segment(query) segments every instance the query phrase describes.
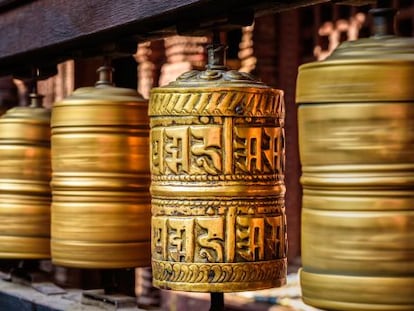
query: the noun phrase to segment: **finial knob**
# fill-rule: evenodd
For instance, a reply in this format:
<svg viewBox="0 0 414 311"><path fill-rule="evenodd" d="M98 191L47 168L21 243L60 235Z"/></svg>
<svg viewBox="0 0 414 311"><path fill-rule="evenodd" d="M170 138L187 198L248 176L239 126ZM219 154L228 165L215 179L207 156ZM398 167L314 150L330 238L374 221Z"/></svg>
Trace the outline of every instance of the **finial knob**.
<svg viewBox="0 0 414 311"><path fill-rule="evenodd" d="M373 37L386 36L395 35L395 18L397 10L390 8L377 8L375 9L371 9L369 12L372 17L372 27L371 32Z"/></svg>
<svg viewBox="0 0 414 311"><path fill-rule="evenodd" d="M43 100L44 96L35 92L33 92L28 95L29 97L29 107L35 108L39 108L43 107Z"/></svg>
<svg viewBox="0 0 414 311"><path fill-rule="evenodd" d="M225 70L228 68L225 66L226 58L226 51L227 47L225 45L213 43L213 44L208 45L207 48L208 58L207 69L214 70Z"/></svg>
<svg viewBox="0 0 414 311"><path fill-rule="evenodd" d="M113 86L112 77L113 72L114 70L111 66L106 65L99 67L97 70L97 72L99 76L98 80L95 84L96 87L102 87L109 86Z"/></svg>
<svg viewBox="0 0 414 311"><path fill-rule="evenodd" d="M208 45L207 48L207 52L208 56L206 68L209 70L227 70L227 67L225 66L226 60L226 52L227 46L221 44L220 39L220 35L218 31L214 31L213 33L213 37L212 44Z"/></svg>

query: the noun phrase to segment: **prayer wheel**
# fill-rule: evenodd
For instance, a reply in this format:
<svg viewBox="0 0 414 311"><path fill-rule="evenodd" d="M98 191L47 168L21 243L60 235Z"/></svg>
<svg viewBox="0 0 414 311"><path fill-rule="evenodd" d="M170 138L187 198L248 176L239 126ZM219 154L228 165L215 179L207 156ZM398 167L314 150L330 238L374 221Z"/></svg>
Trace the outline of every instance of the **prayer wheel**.
<svg viewBox="0 0 414 311"><path fill-rule="evenodd" d="M374 9L373 13L375 34L370 38L344 43L325 61L306 64L300 67L297 88L297 101L299 105L299 142L303 174L301 180L303 187L302 241L302 263L301 280L304 302L316 307L331 310L414 310L414 91L412 84L414 77L414 39L390 35L392 21L393 9Z"/></svg>
<svg viewBox="0 0 414 311"><path fill-rule="evenodd" d="M284 198L285 191L284 180L285 143L284 136L284 111L283 92L269 87L257 81L249 74L226 69L224 62L225 47L216 43L208 47L209 63L205 71L194 70L183 74L175 81L164 87L154 88L151 92L149 107L150 123L151 184L152 206L152 259L153 283L156 287L175 290L209 292L222 292L252 290L279 286L286 281L286 253L287 243Z"/></svg>
<svg viewBox="0 0 414 311"><path fill-rule="evenodd" d="M100 78L95 87L87 87L78 89L68 98L54 104L51 123L52 133L52 216L51 225L52 233L51 250L53 263L63 266L85 268L124 268L150 265L150 225L149 158L147 102L136 91L112 86L111 80L112 68L104 66L99 69Z"/></svg>
<svg viewBox="0 0 414 311"><path fill-rule="evenodd" d="M42 95L30 94L31 105L27 107L17 107L9 109L0 119L0 258L21 259L41 259L50 257L50 176L50 110L42 107Z"/></svg>

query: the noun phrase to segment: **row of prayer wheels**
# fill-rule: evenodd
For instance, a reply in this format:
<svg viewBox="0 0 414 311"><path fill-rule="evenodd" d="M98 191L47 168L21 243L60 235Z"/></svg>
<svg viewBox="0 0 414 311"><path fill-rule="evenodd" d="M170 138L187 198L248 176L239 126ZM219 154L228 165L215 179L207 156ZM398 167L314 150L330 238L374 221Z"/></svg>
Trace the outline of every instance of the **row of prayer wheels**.
<svg viewBox="0 0 414 311"><path fill-rule="evenodd" d="M217 292L253 290L279 286L285 283L287 266L286 257L287 243L284 198L285 137L283 91L270 88L248 74L225 69L225 47L214 42L209 48L207 70L187 72L167 86L153 89L148 103L134 91L111 86L111 68L103 66L96 87L76 90L72 95L54 105L49 128L49 111L39 107L39 97L33 94L31 107L19 107L8 111L0 120L0 258L50 258L58 265L85 268L122 268L152 265L154 286L164 289ZM300 274L304 300L308 304L328 310L414 310L414 93L410 84L414 74L414 40L397 37L388 32L393 10L377 9L374 13L376 32L371 38L343 44L325 61L300 66L297 90L299 109L299 141L303 175L302 253L303 267Z"/></svg>
<svg viewBox="0 0 414 311"><path fill-rule="evenodd" d="M8 111L0 120L9 128L0 129L6 137L1 141L0 157L3 173L1 177L0 220L4 225L0 233L0 258L34 259L51 257L54 264L68 267L109 269L148 266L152 263L154 284L159 287L179 290L221 292L249 290L279 286L285 283L287 267L287 236L284 200L284 169L285 153L283 92L269 87L256 80L249 74L226 70L224 45L214 44L209 47L209 63L205 71L192 71L184 74L168 86L153 89L149 103L133 90L114 87L111 82L112 69L107 65L98 69L100 77L97 86L78 89L70 96L54 104L52 111L42 108L39 95L31 95L37 100L36 107L21 107Z"/></svg>

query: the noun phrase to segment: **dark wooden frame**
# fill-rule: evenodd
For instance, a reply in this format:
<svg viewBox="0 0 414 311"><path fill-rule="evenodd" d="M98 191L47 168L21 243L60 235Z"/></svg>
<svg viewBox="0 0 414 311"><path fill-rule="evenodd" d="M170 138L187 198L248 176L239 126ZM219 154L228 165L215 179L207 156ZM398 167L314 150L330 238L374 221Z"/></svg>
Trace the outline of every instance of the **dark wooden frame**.
<svg viewBox="0 0 414 311"><path fill-rule="evenodd" d="M259 15L306 5L310 5L330 0L173 0L52 0L0 0L0 75L13 74L27 70L31 66L39 67L53 65L66 59L106 54L133 53L138 41L163 37L180 32L189 33L197 31L206 32L210 29L230 24L243 24L243 17L247 15Z"/></svg>

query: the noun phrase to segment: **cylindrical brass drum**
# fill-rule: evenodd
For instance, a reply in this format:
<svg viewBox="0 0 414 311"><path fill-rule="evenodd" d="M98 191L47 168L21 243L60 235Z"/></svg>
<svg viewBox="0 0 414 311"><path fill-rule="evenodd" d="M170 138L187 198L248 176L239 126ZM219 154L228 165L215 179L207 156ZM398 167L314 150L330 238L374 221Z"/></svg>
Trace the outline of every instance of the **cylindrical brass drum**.
<svg viewBox="0 0 414 311"><path fill-rule="evenodd" d="M235 71L226 71L221 58L222 46L209 47L210 59L219 63L210 63L206 71L190 71L180 76L176 82L152 90L149 105L150 120L152 219L152 264L154 285L164 289L217 292L252 290L278 286L285 282L286 270L286 225L284 201L284 104L282 91L271 88L255 80L248 74Z"/></svg>
<svg viewBox="0 0 414 311"><path fill-rule="evenodd" d="M302 256L303 267L301 278L304 302L317 307L332 310L379 310L383 311L414 310L414 90L412 83L414 76L414 41L393 36L377 36L371 38L342 44L326 61L302 65L299 70L297 93L299 112L300 153L303 173Z"/></svg>
<svg viewBox="0 0 414 311"><path fill-rule="evenodd" d="M16 107L7 111L0 119L0 258L32 259L50 258L50 253L50 131L50 110L39 107ZM33 101L40 101L41 97L36 94L31 94Z"/></svg>
<svg viewBox="0 0 414 311"><path fill-rule="evenodd" d="M150 265L150 213L148 141L149 130L147 112L147 102L133 90L113 87L106 81L98 81L97 87L80 88L69 97L54 104L51 123L52 131L52 237L51 246L53 262L58 265L85 268L120 268Z"/></svg>

